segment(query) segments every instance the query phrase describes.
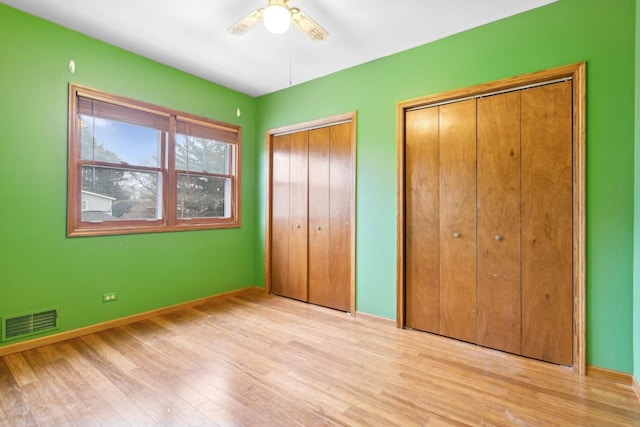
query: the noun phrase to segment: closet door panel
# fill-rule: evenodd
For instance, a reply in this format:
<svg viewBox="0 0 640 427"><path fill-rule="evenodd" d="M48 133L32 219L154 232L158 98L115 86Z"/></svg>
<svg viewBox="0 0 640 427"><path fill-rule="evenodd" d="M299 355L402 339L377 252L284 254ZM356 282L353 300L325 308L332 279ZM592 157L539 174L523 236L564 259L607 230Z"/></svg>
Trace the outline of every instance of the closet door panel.
<svg viewBox="0 0 640 427"><path fill-rule="evenodd" d="M441 106L439 122L440 130L440 247L441 251L440 274L440 329L442 334L448 336L475 343L477 338L476 323L476 99L471 99Z"/></svg>
<svg viewBox="0 0 640 427"><path fill-rule="evenodd" d="M330 129L326 127L309 131L309 302L325 306L330 303L332 294L330 275L330 255L331 250L329 228L330 198L329 180L330 170Z"/></svg>
<svg viewBox="0 0 640 427"><path fill-rule="evenodd" d="M289 271L290 215L289 196L290 146L290 135L280 135L274 137L272 141L272 186L271 195L272 199L271 228L271 291L276 294L288 296Z"/></svg>
<svg viewBox="0 0 640 427"><path fill-rule="evenodd" d="M307 284L308 242L308 132L299 132L290 135L290 167L289 172L290 182L289 207L290 213L289 256L288 260L289 274L289 292L287 296L304 301L308 300Z"/></svg>
<svg viewBox="0 0 640 427"><path fill-rule="evenodd" d="M405 301L406 325L412 328L436 333L440 333L440 284L439 215L439 106L406 112L405 149L405 174L406 178L405 211Z"/></svg>
<svg viewBox="0 0 640 427"><path fill-rule="evenodd" d="M520 171L520 92L512 92L478 99L478 168L477 172L478 186L477 218L478 224L478 255L477 300L478 344L513 353L521 353L521 284Z"/></svg>
<svg viewBox="0 0 640 427"><path fill-rule="evenodd" d="M344 123L330 127L330 152L329 189L330 200L329 225L329 238L331 250L329 252L330 282L330 302L327 306L347 312L350 308L351 276L351 218L351 203L353 196L353 178L351 143L352 123Z"/></svg>
<svg viewBox="0 0 640 427"><path fill-rule="evenodd" d="M527 356L565 365L572 365L573 310L572 265L573 261L572 228L572 99L571 82L563 82L522 91L522 194L523 206L522 215L523 233L522 237L523 273L523 322L522 353Z"/></svg>

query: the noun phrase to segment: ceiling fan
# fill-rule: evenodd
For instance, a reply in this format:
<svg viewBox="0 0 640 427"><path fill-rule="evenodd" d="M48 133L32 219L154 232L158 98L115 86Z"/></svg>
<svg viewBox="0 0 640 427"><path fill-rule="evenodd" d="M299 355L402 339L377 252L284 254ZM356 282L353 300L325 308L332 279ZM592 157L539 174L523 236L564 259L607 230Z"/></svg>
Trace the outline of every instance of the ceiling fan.
<svg viewBox="0 0 640 427"><path fill-rule="evenodd" d="M228 31L235 35L242 35L258 23L263 20L268 31L278 34L283 33L287 31L291 22L306 34L314 41L320 41L324 40L329 36L328 32L298 8L294 7L289 7L288 2L291 0L267 0L267 6L256 10L229 27Z"/></svg>

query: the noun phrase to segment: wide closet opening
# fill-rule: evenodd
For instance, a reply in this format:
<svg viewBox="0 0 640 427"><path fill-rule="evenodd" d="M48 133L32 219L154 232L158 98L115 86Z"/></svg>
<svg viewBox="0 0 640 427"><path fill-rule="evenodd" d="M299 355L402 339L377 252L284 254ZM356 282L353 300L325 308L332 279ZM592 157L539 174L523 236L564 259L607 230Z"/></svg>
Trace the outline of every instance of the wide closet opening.
<svg viewBox="0 0 640 427"><path fill-rule="evenodd" d="M579 63L398 103L398 249L397 268L398 326L428 332L543 361L573 367L576 372L585 373L584 240L585 179L584 172L585 63Z"/></svg>
<svg viewBox="0 0 640 427"><path fill-rule="evenodd" d="M268 130L266 136L267 164L267 209L265 253L265 274L266 292L355 314L355 113L348 113L319 120Z"/></svg>

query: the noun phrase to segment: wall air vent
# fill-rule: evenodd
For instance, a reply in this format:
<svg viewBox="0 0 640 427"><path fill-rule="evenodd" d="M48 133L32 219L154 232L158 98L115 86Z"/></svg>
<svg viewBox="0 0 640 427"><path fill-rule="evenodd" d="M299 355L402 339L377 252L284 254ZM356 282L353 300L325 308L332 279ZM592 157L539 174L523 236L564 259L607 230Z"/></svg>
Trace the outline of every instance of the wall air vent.
<svg viewBox="0 0 640 427"><path fill-rule="evenodd" d="M7 317L2 317L1 332L2 330L1 341L7 341L41 333L44 332L54 330L58 328L58 312L56 308L42 311Z"/></svg>

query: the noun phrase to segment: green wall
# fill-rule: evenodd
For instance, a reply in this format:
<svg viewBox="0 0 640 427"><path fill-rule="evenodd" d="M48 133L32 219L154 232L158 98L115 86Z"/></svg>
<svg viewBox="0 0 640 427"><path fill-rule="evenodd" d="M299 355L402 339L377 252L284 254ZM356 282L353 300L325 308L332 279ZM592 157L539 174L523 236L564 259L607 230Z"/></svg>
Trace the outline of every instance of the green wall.
<svg viewBox="0 0 640 427"><path fill-rule="evenodd" d="M256 243L255 157L255 99L159 64L0 4L0 163L0 317L58 306L61 331L72 329L255 284ZM242 227L237 229L66 239L67 138L68 82L73 82L187 112L241 125L243 130ZM114 291L118 293L118 301L103 304L102 294ZM68 62L75 59L77 71L73 75L68 72ZM242 110L241 119L236 118L236 107Z"/></svg>
<svg viewBox="0 0 640 427"><path fill-rule="evenodd" d="M634 212L635 216L634 239L634 299L633 309L634 313L633 336L634 355L633 368L633 372L636 379L640 381L640 166L640 128L640 21L640 0L636 0L635 55L635 73L636 77L635 84L635 185L635 203Z"/></svg>
<svg viewBox="0 0 640 427"><path fill-rule="evenodd" d="M624 372L633 372L633 306L634 144L634 76L635 0L561 0L556 3L297 86L258 98L257 111L257 136L270 128L357 110L357 310L390 318L395 318L396 268L396 171L395 106L398 101L581 61L587 62L587 326L587 363ZM260 189L264 188L264 142L259 140L260 166ZM264 211L264 198L259 199L259 210Z"/></svg>

